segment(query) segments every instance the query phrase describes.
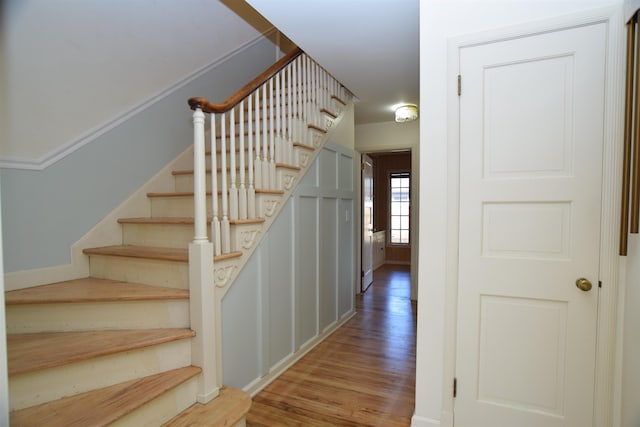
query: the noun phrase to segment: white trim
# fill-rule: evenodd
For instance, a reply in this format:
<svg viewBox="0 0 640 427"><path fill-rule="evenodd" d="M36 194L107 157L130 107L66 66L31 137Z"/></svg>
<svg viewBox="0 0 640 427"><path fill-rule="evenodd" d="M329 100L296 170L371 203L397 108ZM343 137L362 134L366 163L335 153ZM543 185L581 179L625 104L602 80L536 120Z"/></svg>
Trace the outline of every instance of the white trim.
<svg viewBox="0 0 640 427"><path fill-rule="evenodd" d="M2 226L1 205L0 207L0 425L9 425L10 400L9 396L8 381L7 353L6 332L6 324L5 291L3 271L3 251Z"/></svg>
<svg viewBox="0 0 640 427"><path fill-rule="evenodd" d="M31 170L43 170L120 125L134 116L150 107L158 101L168 96L218 66L270 36L276 29L272 28L229 52L158 92L134 106L124 111L120 114L89 130L77 138L54 149L48 153L37 159L11 156L0 156L0 168ZM185 99L185 109L187 107Z"/></svg>
<svg viewBox="0 0 640 427"><path fill-rule="evenodd" d="M617 351L617 343L622 340L622 334L617 334L618 325L617 310L625 302L618 300L620 284L620 258L618 254L619 246L620 208L623 130L624 120L624 95L625 29L622 17L622 7L611 9L607 22L608 35L607 46L605 90L604 132L601 227L600 260L600 279L603 284L599 297L597 333L595 390L593 426L610 425L617 418L615 390L621 380L615 376Z"/></svg>
<svg viewBox="0 0 640 427"><path fill-rule="evenodd" d="M411 427L440 427L441 425L440 421L438 420L433 419L416 415L415 414L412 416L411 423Z"/></svg>
<svg viewBox="0 0 640 427"><path fill-rule="evenodd" d="M617 252L617 229L619 218L619 179L616 175L620 169L621 159L622 100L623 82L622 70L623 62L622 5L596 9L555 18L462 36L449 39L448 47L447 120L448 137L447 172L447 217L451 219L447 226L447 258L446 267L444 353L442 401L442 415L443 425L453 425L453 412L454 402L450 388L455 374L457 306L458 234L459 202L459 100L457 93L457 75L459 71L459 51L463 48L521 37L606 22L608 30L605 88L605 94L602 209L600 255L600 279L605 285L600 289L596 356L593 426L611 425L613 419L619 419L619 402L613 400L620 385L620 375L614 375L618 359L616 349L620 347L620 334L617 315L619 259Z"/></svg>

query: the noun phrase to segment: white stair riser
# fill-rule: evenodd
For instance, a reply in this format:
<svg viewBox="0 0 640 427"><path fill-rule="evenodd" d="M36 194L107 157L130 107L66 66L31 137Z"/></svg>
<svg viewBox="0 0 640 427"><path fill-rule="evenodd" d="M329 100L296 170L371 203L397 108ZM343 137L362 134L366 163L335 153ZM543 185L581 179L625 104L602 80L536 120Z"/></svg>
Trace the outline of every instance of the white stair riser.
<svg viewBox="0 0 640 427"><path fill-rule="evenodd" d="M7 332L11 334L26 333L86 331L95 330L175 328L189 328L189 300L165 300L163 301L151 301L72 303L21 305L9 305L6 309Z"/></svg>
<svg viewBox="0 0 640 427"><path fill-rule="evenodd" d="M175 186L175 192L193 192L194 188L193 179L193 174L182 174L174 176ZM206 185L206 190L211 192L211 173L207 173L205 181ZM221 181L221 173L219 170L217 173L217 180L218 186L220 189ZM240 179L238 174L236 177L236 187L239 188L240 186ZM245 174L245 188L247 187L248 177L248 172L246 169ZM229 173L227 175L227 183L229 187L231 182Z"/></svg>
<svg viewBox="0 0 640 427"><path fill-rule="evenodd" d="M95 255L90 255L90 272L93 277L159 286L182 289L188 289L188 264L185 262L177 262L137 258L132 258L115 256Z"/></svg>
<svg viewBox="0 0 640 427"><path fill-rule="evenodd" d="M20 409L99 388L104 387L158 373L191 365L191 339L181 340L88 360L34 372L9 377L10 405L12 410Z"/></svg>
<svg viewBox="0 0 640 427"><path fill-rule="evenodd" d="M137 224L123 224L123 244L128 245L135 245L178 248L187 248L189 243L193 240L194 234L194 224Z"/></svg>
<svg viewBox="0 0 640 427"><path fill-rule="evenodd" d="M110 427L129 427L152 426L160 426L169 421L177 415L191 406L196 402L196 397L198 389L198 375L168 391L111 424Z"/></svg>
<svg viewBox="0 0 640 427"><path fill-rule="evenodd" d="M151 208L151 217L193 217L194 211L194 205L193 196L186 196L182 197L154 197L150 198ZM207 214L211 216L211 197L208 195L206 199Z"/></svg>

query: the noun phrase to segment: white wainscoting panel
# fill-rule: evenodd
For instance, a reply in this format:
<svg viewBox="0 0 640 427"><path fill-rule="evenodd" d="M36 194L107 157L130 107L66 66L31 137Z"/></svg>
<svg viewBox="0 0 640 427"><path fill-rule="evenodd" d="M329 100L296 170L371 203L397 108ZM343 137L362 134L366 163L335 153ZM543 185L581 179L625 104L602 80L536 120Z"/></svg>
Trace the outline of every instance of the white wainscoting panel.
<svg viewBox="0 0 640 427"><path fill-rule="evenodd" d="M252 256L222 301L223 384L252 391L263 377L289 363L317 342L323 332L335 326L354 310L355 275L354 180L354 152L338 144L327 143L280 213Z"/></svg>

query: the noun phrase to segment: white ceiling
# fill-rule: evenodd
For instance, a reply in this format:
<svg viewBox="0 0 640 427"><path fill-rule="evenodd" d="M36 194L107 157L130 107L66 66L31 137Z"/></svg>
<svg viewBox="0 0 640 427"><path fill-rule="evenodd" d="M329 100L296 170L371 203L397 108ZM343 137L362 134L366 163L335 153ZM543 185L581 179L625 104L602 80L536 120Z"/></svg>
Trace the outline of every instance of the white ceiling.
<svg viewBox="0 0 640 427"><path fill-rule="evenodd" d="M353 92L359 100L355 110L355 120L357 124L392 121L394 116L391 106L402 102L419 103L419 0L324 0L320 1L280 0L245 0Z"/></svg>

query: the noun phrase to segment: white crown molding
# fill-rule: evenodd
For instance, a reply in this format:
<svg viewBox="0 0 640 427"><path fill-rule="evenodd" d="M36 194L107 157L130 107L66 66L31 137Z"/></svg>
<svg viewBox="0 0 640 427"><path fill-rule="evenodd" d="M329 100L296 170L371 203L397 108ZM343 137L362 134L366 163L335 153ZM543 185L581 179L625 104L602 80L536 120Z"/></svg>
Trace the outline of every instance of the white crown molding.
<svg viewBox="0 0 640 427"><path fill-rule="evenodd" d="M30 170L43 170L54 164L65 157L128 120L132 117L148 108L158 101L175 92L206 73L273 34L277 30L273 27L245 43L239 47L227 53L185 77L118 115L91 129L75 139L58 147L38 159L9 156L0 156L0 168Z"/></svg>

